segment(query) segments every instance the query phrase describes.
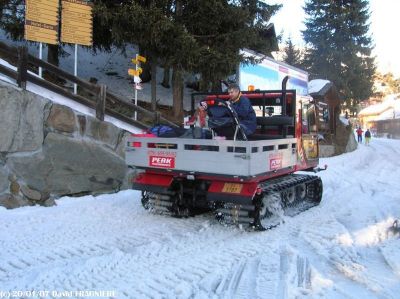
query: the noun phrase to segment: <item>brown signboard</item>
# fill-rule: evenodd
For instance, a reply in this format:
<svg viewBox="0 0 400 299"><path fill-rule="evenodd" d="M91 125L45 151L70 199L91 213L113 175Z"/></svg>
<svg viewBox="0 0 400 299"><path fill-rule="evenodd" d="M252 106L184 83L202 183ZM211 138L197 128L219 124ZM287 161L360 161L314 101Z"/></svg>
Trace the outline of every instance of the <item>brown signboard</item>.
<svg viewBox="0 0 400 299"><path fill-rule="evenodd" d="M70 43L83 45L90 46L92 45L92 34L93 28L92 7L92 3L82 0L62 0L61 30L61 41L66 43Z"/></svg>
<svg viewBox="0 0 400 299"><path fill-rule="evenodd" d="M58 24L59 0L26 0L25 19L25 39L28 40L47 43L50 44L58 44Z"/></svg>

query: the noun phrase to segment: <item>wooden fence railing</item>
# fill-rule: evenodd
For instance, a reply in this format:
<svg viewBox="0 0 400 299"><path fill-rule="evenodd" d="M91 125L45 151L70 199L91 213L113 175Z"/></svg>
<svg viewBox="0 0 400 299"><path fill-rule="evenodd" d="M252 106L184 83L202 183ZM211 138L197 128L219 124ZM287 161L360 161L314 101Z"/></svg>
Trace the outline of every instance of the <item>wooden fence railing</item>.
<svg viewBox="0 0 400 299"><path fill-rule="evenodd" d="M26 89L26 83L31 82L42 87L71 99L88 107L93 108L96 112L96 118L103 121L106 114L132 125L142 129L150 128L150 124L134 119L117 111L119 109L111 108L107 104L113 106L118 105L133 114L136 110L139 119L142 116L150 120L153 125L163 123L177 128L176 124L161 116L159 112L154 112L133 104L119 96L107 90L106 85L100 84L94 84L79 78L57 67L29 54L25 46L17 47L12 47L0 41L0 53L16 62L17 67L16 71L10 68L0 64L0 72L11 78L15 79L20 88ZM40 67L58 77L72 82L77 84L80 90L83 90L88 97L73 93L65 88L41 78L28 72L28 66L32 66L38 68Z"/></svg>

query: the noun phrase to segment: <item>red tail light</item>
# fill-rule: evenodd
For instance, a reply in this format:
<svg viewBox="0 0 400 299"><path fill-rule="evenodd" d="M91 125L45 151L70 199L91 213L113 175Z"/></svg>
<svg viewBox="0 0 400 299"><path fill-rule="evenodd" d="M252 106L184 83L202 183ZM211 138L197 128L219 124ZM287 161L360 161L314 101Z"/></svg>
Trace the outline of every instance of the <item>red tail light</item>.
<svg viewBox="0 0 400 299"><path fill-rule="evenodd" d="M136 148L141 147L141 142L127 142L127 145L130 147L135 147Z"/></svg>

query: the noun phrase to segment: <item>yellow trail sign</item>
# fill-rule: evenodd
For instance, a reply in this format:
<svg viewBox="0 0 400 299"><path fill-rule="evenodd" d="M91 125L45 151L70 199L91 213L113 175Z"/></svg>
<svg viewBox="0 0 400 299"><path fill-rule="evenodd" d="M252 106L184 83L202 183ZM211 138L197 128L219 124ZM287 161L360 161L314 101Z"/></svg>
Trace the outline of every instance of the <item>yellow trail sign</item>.
<svg viewBox="0 0 400 299"><path fill-rule="evenodd" d="M58 9L59 4L59 0L26 0L26 5L30 5L34 4L35 6L37 5L46 6L57 7Z"/></svg>
<svg viewBox="0 0 400 299"><path fill-rule="evenodd" d="M61 29L73 32L84 32L91 35L92 33L92 24L87 24L83 23L81 24L73 22L67 21L66 21L61 24Z"/></svg>
<svg viewBox="0 0 400 299"><path fill-rule="evenodd" d="M92 46L93 42L94 41L90 38L92 37L83 37L79 38L79 44L81 45L88 46ZM62 35L62 41L66 43L76 44L77 36L75 35L71 37L70 37L66 35Z"/></svg>
<svg viewBox="0 0 400 299"><path fill-rule="evenodd" d="M56 26L58 25L58 17L56 16L42 14L38 14L30 13L30 12L26 14L26 19L34 21L35 20L40 20L40 22L51 25Z"/></svg>
<svg viewBox="0 0 400 299"><path fill-rule="evenodd" d="M32 11L33 12L38 11L42 13L46 13L54 15L58 15L58 11L59 9L58 4L50 4L48 3L44 4L39 2L35 2L31 0L26 0L26 5L28 9L28 11Z"/></svg>
<svg viewBox="0 0 400 299"><path fill-rule="evenodd" d="M71 11L80 12L91 12L92 10L92 6L90 5L83 4L71 3L65 0L61 1L63 2L62 5L63 9Z"/></svg>
<svg viewBox="0 0 400 299"><path fill-rule="evenodd" d="M141 62L146 63L147 60L146 57L139 55L137 56L137 60Z"/></svg>
<svg viewBox="0 0 400 299"><path fill-rule="evenodd" d="M142 69L140 68L137 69L139 70L132 69L128 69L128 74L132 76L138 76L142 73Z"/></svg>
<svg viewBox="0 0 400 299"><path fill-rule="evenodd" d="M49 44L56 44L58 43L57 34L55 31L44 28L41 28L29 25L25 25L25 36L28 36L31 41L43 42Z"/></svg>
<svg viewBox="0 0 400 299"><path fill-rule="evenodd" d="M139 55L137 55L137 60L136 58L132 58L131 61L134 64L139 64L141 63L139 62L146 63L147 60L146 57Z"/></svg>
<svg viewBox="0 0 400 299"><path fill-rule="evenodd" d="M91 13L85 12L72 12L68 10L63 10L62 13L64 17L72 20L80 22L84 22L91 23L93 18Z"/></svg>

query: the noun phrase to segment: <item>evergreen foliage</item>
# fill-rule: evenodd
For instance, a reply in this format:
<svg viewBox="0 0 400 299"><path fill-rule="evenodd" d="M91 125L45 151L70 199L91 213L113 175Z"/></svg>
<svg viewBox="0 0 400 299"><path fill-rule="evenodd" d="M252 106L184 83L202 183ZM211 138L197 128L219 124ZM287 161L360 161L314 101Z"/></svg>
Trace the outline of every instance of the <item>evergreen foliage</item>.
<svg viewBox="0 0 400 299"><path fill-rule="evenodd" d="M4 29L4 30L8 37L14 40L22 40L24 32L24 24L25 0L0 0L0 28Z"/></svg>
<svg viewBox="0 0 400 299"><path fill-rule="evenodd" d="M340 94L346 102L347 107L354 112L357 104L360 100L366 99L373 93L373 77L375 70L374 59L371 55L372 44L371 39L368 35L369 25L368 21L370 14L367 0L341 0L337 1L325 0L306 0L304 9L308 16L305 22L306 30L302 32L307 46L304 63L310 73L311 79L316 78L321 78L331 80L336 86Z"/></svg>
<svg viewBox="0 0 400 299"><path fill-rule="evenodd" d="M375 84L379 85L379 91L376 93L382 93L381 96L384 96L390 94L395 94L400 93L400 78L395 78L395 76L391 72L383 74L379 72L377 72L374 77Z"/></svg>
<svg viewBox="0 0 400 299"><path fill-rule="evenodd" d="M283 61L288 64L292 66L294 66L300 68L302 67L302 58L300 50L296 49L290 37L289 37L286 43L284 51Z"/></svg>

